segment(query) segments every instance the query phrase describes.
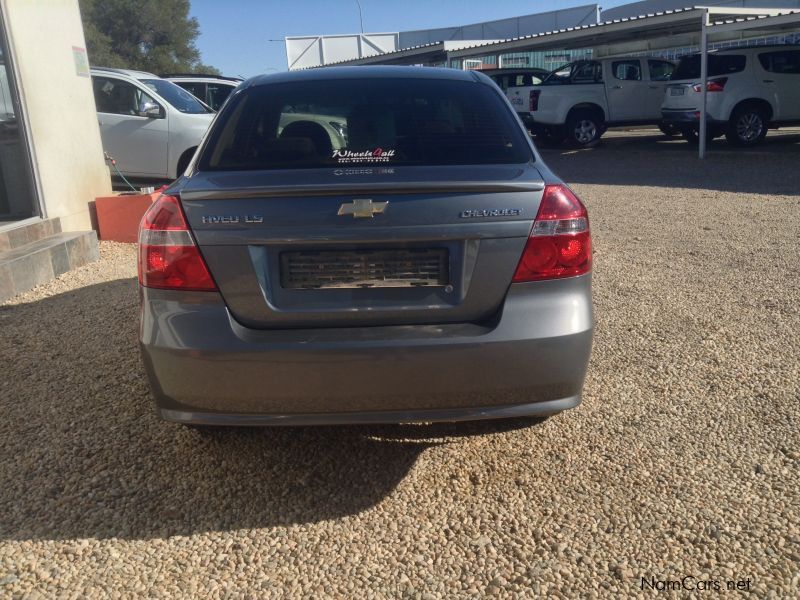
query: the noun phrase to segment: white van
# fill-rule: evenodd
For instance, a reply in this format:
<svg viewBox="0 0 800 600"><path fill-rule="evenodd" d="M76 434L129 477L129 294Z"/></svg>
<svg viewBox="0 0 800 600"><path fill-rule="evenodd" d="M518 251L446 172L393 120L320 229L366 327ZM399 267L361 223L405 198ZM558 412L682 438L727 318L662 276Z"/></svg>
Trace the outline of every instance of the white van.
<svg viewBox="0 0 800 600"><path fill-rule="evenodd" d="M123 175L144 178L175 179L184 172L214 116L213 110L188 92L173 83L146 72L103 68L92 68L91 74L103 148L116 162L116 166Z"/></svg>

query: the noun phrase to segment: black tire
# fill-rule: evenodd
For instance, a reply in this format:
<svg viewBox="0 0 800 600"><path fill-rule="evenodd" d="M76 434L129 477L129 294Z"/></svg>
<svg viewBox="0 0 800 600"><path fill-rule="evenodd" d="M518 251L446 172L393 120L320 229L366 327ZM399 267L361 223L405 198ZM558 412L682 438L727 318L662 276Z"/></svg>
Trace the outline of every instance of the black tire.
<svg viewBox="0 0 800 600"><path fill-rule="evenodd" d="M725 135L728 142L734 145L742 147L749 147L754 146L762 142L767 133L768 127L768 116L766 111L761 107L757 105L746 105L736 109L731 116Z"/></svg>
<svg viewBox="0 0 800 600"><path fill-rule="evenodd" d="M661 123L659 126L660 131L666 136L670 138L677 137L682 133L678 126L671 124L665 123Z"/></svg>
<svg viewBox="0 0 800 600"><path fill-rule="evenodd" d="M587 110L577 110L569 115L565 128L566 138L570 144L586 148L596 146L605 130L605 124L595 111Z"/></svg>

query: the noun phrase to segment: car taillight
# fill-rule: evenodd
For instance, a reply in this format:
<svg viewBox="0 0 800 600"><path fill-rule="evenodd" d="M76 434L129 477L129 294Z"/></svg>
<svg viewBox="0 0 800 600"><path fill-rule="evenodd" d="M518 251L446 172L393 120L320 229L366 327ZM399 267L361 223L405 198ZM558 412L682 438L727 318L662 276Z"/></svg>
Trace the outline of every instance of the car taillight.
<svg viewBox="0 0 800 600"><path fill-rule="evenodd" d="M728 79L727 77L717 78L718 79L709 80L707 83L707 92L722 92ZM694 84L692 87L695 92L700 93L702 90L702 84Z"/></svg>
<svg viewBox="0 0 800 600"><path fill-rule="evenodd" d="M213 291L217 288L190 232L179 201L175 196L161 195L146 212L140 223L138 265L139 282L142 286L152 288L203 291Z"/></svg>
<svg viewBox="0 0 800 600"><path fill-rule="evenodd" d="M591 269L591 239L586 208L566 185L546 185L537 215L512 281L516 283L570 277L588 273Z"/></svg>
<svg viewBox="0 0 800 600"><path fill-rule="evenodd" d="M538 106L539 98L541 90L531 90L529 96L529 110L532 112L538 110Z"/></svg>

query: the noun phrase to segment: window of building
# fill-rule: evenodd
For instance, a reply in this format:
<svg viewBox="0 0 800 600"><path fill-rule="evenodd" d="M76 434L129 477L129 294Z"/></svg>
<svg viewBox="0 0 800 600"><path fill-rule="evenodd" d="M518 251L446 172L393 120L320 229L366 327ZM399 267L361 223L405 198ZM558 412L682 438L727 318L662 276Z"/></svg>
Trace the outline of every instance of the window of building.
<svg viewBox="0 0 800 600"><path fill-rule="evenodd" d="M0 18L0 222L19 220L32 217L39 213L36 199L32 168L26 131L20 114L19 99L14 79L14 73L10 60L2 21Z"/></svg>

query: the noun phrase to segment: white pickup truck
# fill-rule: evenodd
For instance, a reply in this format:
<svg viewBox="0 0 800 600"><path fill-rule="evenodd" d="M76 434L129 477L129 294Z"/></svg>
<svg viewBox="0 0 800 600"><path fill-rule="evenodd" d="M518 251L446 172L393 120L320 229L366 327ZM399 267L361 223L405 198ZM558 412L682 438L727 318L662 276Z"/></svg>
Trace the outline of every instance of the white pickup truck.
<svg viewBox="0 0 800 600"><path fill-rule="evenodd" d="M567 64L550 73L540 85L532 86L528 89L528 112L519 114L532 132L550 142L560 142L566 139L580 146L590 146L596 143L608 127L621 125L662 124L661 106L670 76L675 67L674 63L660 58L642 57L617 57L598 60L581 60ZM680 133L675 129L663 127L662 131L669 135Z"/></svg>

